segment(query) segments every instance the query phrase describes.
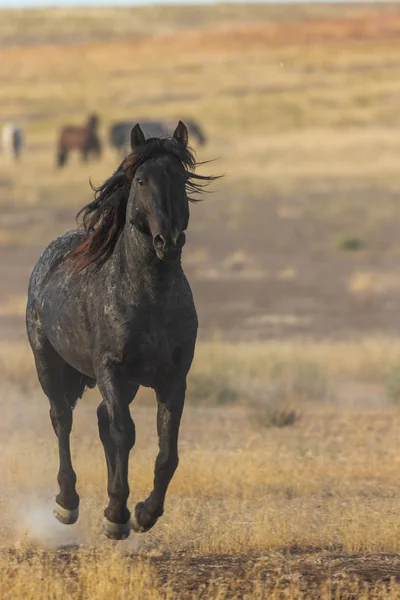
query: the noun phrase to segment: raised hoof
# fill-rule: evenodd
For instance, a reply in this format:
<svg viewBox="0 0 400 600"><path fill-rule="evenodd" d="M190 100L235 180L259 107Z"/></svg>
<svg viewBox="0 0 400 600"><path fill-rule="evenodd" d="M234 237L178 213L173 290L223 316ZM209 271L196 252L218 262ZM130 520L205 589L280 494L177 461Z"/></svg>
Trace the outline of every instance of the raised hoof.
<svg viewBox="0 0 400 600"><path fill-rule="evenodd" d="M131 526L129 521L124 524L120 524L114 523L110 521L105 517L103 523L103 529L105 534L109 539L116 540L123 540L128 538L130 533Z"/></svg>
<svg viewBox="0 0 400 600"><path fill-rule="evenodd" d="M137 504L134 510L131 515L131 525L133 530L137 533L144 533L148 531L156 524L157 518L151 518L147 512L143 502Z"/></svg>
<svg viewBox="0 0 400 600"><path fill-rule="evenodd" d="M54 508L53 513L56 519L60 522L65 525L70 525L74 524L77 520L79 515L79 508L71 510L67 509L56 503Z"/></svg>

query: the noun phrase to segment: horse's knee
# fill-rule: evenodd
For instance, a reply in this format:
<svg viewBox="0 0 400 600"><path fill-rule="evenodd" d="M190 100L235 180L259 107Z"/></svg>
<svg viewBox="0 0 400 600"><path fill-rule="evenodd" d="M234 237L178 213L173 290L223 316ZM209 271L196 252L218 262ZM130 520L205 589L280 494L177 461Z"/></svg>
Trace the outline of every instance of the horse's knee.
<svg viewBox="0 0 400 600"><path fill-rule="evenodd" d="M135 427L132 419L124 421L126 420L120 422L112 421L110 425L110 436L113 441L117 447L126 448L129 450L134 446L135 442Z"/></svg>
<svg viewBox="0 0 400 600"><path fill-rule="evenodd" d="M127 447L131 449L135 442L136 433L134 423L130 416L129 412L121 418L117 418L111 419L106 405L102 403L97 410L98 425L101 438L105 434L110 437L117 447Z"/></svg>

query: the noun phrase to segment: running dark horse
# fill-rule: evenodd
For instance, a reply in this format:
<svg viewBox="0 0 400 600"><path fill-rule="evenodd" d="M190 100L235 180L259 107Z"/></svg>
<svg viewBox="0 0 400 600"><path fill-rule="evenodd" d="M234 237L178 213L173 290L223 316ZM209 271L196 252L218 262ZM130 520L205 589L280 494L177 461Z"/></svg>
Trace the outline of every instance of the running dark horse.
<svg viewBox="0 0 400 600"><path fill-rule="evenodd" d="M171 138L146 140L139 124L132 131L131 142L132 150L117 170L96 192L95 200L82 209L84 228L65 233L50 244L36 264L30 280L27 310L27 329L40 383L50 402L50 416L59 444L60 469L58 474L59 492L53 514L64 524L73 524L78 518L79 497L76 491L76 476L72 466L69 441L72 424L72 410L86 387L98 386L103 399L97 411L99 431L107 463L109 504L105 510L104 531L111 539L125 539L132 528L139 533L149 530L163 513L166 490L178 464L178 432L185 398L186 378L193 359L197 330L197 317L190 287L181 266L181 254L189 219L189 193L198 192L213 178L194 174L195 160L188 146L188 133L185 125L181 121ZM157 426L159 438L159 452L155 464L154 489L146 500L137 504L132 517L128 508L128 458L135 441L135 428L128 409L140 385L154 388L158 403Z"/></svg>
<svg viewBox="0 0 400 600"><path fill-rule="evenodd" d="M81 154L82 160L86 162L91 154L100 159L101 151L101 144L98 133L99 117L94 114L89 116L86 126L78 126L68 125L62 128L59 137L57 151L57 163L59 167L63 167L68 159L68 155L71 150L78 150Z"/></svg>

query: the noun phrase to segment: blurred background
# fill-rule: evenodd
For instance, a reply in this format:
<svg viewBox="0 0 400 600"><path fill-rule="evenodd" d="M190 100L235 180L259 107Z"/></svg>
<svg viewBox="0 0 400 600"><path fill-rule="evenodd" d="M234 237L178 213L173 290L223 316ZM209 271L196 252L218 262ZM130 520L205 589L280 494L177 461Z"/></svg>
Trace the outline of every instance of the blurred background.
<svg viewBox="0 0 400 600"><path fill-rule="evenodd" d="M62 232L75 227L75 213L94 196L89 184L100 185L120 163L124 145L116 141L114 125L139 122L169 130L181 119L190 125L190 140L200 162L199 173L225 176L212 184L203 202L193 205L183 263L193 290L200 321L198 350L190 377L182 443L183 461L170 495L188 518L180 530L167 513L165 524L145 538L145 548L171 547L214 552L266 551L296 544L347 551L399 551L399 480L398 441L400 390L400 7L399 3L361 3L164 5L4 9L0 10L0 127L3 133L0 160L0 376L3 411L0 429L7 441L11 429L16 437L2 448L1 480L16 497L24 489L40 487L50 493L55 488L56 446L26 340L24 318L28 278L44 246ZM97 510L86 517L96 533L105 491L103 470L86 467L85 451L104 469L94 414L96 392L90 392L88 402L79 404L76 434L78 473L86 473L81 484ZM134 485L147 490L151 480L150 458L156 446L152 393L140 391L134 415L145 434L134 453L141 469ZM96 150L85 163L76 148L60 157L60 135L84 136L90 115L95 115ZM228 513L234 521L239 506L243 516L256 509L255 526L240 522L231 538L222 527ZM29 473L32 444L43 455L23 485L10 472Z"/></svg>
<svg viewBox="0 0 400 600"><path fill-rule="evenodd" d="M399 331L399 244L398 203L400 139L400 57L397 40L400 29L400 10L397 4L314 4L308 5L216 4L209 6L152 6L131 8L55 8L2 11L0 38L0 122L20 127L23 137L20 160L13 161L4 145L0 166L0 338L9 341L24 339L23 313L29 272L44 246L59 233L74 226L75 212L92 198L89 175L96 186L109 176L121 159L121 151L111 145L110 128L115 122L157 121L173 125L180 119L193 122L197 128L190 138L200 161L216 159L201 172L226 175L200 205L194 206L184 264L194 289L200 320L201 339L257 340L298 336L339 338L376 333L394 334ZM65 167L57 170L58 139L63 125L83 126L94 112L99 117L98 134L102 149L101 159L82 162L79 152L71 152Z"/></svg>

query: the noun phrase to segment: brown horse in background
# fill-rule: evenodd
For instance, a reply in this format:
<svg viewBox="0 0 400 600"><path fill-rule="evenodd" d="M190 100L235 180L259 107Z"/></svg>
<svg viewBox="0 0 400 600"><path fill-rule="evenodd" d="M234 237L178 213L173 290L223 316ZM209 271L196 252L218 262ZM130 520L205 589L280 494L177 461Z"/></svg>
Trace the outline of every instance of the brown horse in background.
<svg viewBox="0 0 400 600"><path fill-rule="evenodd" d="M74 126L70 125L64 126L61 130L58 143L57 156L57 163L59 167L63 167L66 163L70 150L78 150L81 154L82 160L86 162L90 154L100 158L101 152L101 145L98 133L99 117L95 114L89 116L86 126Z"/></svg>

